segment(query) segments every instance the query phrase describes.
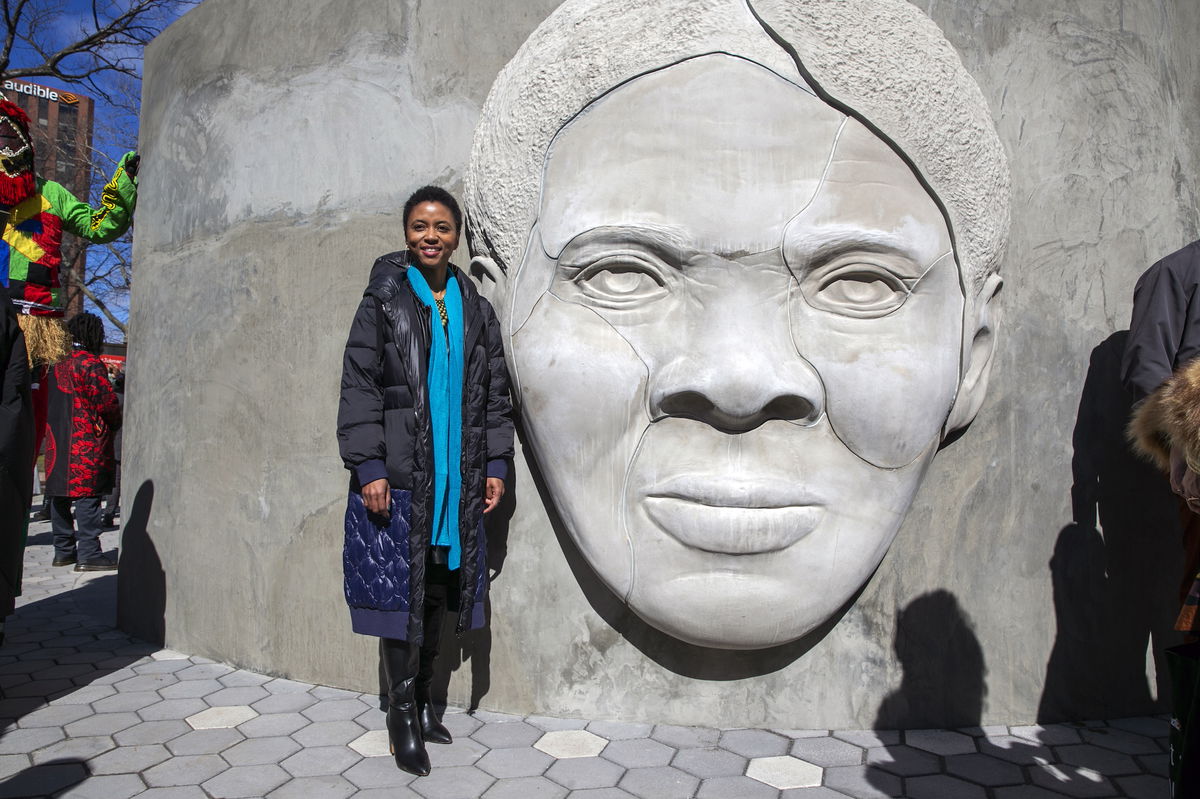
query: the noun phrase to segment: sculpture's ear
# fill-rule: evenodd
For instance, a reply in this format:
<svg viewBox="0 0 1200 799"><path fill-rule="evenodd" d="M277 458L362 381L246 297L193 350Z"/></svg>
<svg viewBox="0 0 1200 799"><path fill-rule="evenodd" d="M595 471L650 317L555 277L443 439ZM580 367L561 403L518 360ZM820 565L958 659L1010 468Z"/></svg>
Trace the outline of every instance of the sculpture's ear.
<svg viewBox="0 0 1200 799"><path fill-rule="evenodd" d="M959 391L943 432L943 438L968 425L975 418L986 396L995 346L995 330L998 319L994 300L1002 285L1002 279L993 273L985 281L975 299L973 320L967 320L969 326L967 330L972 336L966 355Z"/></svg>
<svg viewBox="0 0 1200 799"><path fill-rule="evenodd" d="M471 259L469 267L469 274L479 287L480 294L491 303L494 308L501 308L507 295L507 274L492 258L485 256L476 256Z"/></svg>

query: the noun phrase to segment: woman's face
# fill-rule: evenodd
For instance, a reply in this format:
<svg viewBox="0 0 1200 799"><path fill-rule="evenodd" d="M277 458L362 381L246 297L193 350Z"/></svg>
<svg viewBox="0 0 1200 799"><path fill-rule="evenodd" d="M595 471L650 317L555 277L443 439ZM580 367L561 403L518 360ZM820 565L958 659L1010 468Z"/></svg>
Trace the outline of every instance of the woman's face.
<svg viewBox="0 0 1200 799"><path fill-rule="evenodd" d="M762 67L726 55L691 60L630 82L594 103L558 134L547 156L539 216L502 312L510 363L522 400L527 435L568 532L602 580L646 622L682 640L720 648L762 648L798 639L831 617L865 583L888 549L935 451L960 383L965 301L947 227L938 208L900 158L862 126Z"/></svg>
<svg viewBox="0 0 1200 799"><path fill-rule="evenodd" d="M459 244L459 232L452 212L444 204L436 202L420 203L412 209L406 221L406 240L409 251L413 258L413 262L427 269L445 268L449 263L451 255Z"/></svg>

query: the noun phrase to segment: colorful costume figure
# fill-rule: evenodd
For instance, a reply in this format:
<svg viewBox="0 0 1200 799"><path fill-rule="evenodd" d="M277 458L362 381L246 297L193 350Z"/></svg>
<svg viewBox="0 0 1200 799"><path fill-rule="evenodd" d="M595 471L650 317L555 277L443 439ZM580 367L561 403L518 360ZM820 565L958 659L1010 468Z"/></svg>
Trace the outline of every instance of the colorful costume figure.
<svg viewBox="0 0 1200 799"><path fill-rule="evenodd" d="M64 315L61 274L63 233L69 233L93 243L108 243L120 237L129 227L136 203L138 157L134 152L127 153L102 192L100 208L92 208L56 182L35 176L34 146L29 131L30 120L19 106L0 98L0 214L4 214L0 242L0 285L4 285L17 309L36 383L34 401L37 446L39 450L46 412L45 370L70 354L70 343L58 319Z"/></svg>

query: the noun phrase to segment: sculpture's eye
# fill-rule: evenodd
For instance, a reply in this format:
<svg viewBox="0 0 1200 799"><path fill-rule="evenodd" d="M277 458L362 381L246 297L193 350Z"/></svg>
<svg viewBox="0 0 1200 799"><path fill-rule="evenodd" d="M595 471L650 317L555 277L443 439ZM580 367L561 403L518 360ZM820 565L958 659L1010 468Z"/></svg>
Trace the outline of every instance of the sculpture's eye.
<svg viewBox="0 0 1200 799"><path fill-rule="evenodd" d="M905 282L891 271L876 264L861 262L843 262L828 268L816 270L804 281L803 294L810 304L819 309L860 318L874 318L886 315L899 308L908 298L910 291Z"/></svg>
<svg viewBox="0 0 1200 799"><path fill-rule="evenodd" d="M658 299L667 293L666 282L660 268L638 257L622 255L604 258L582 269L574 280L583 295L593 303L616 309L629 308Z"/></svg>

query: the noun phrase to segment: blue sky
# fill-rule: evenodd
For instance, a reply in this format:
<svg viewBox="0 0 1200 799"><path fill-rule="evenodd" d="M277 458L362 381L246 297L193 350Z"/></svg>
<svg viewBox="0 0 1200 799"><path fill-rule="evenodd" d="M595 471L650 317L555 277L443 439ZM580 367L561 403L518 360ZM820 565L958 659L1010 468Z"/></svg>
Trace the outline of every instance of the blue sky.
<svg viewBox="0 0 1200 799"><path fill-rule="evenodd" d="M104 75L95 80L103 91L117 97L124 95L131 98L126 108L108 102L90 86L82 83L70 83L48 77L30 78L31 82L92 97L95 101L95 116L93 146L113 166L124 152L136 147L138 122L137 115L140 87L137 81L122 75ZM93 0L33 0L31 5L43 10L52 9L56 11L52 23L44 32L51 47L58 47L79 40L85 33L94 30L92 20ZM27 45L16 43L10 65L13 69L34 66L41 62L34 50ZM165 27L190 7L189 3L164 0L163 9L155 20L156 26ZM95 5L103 17L130 6L129 0L95 0ZM111 310L121 319L127 318L128 310L124 303L109 303ZM121 333L105 319L109 340L121 340ZM94 247L89 254L90 263L107 255L98 247ZM139 58L138 69L140 74L140 53L130 50L127 54ZM97 312L88 300L86 309ZM98 190L98 185L93 188L93 199Z"/></svg>

